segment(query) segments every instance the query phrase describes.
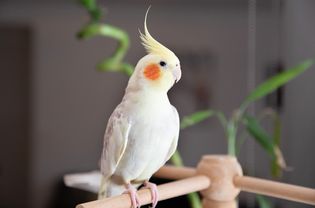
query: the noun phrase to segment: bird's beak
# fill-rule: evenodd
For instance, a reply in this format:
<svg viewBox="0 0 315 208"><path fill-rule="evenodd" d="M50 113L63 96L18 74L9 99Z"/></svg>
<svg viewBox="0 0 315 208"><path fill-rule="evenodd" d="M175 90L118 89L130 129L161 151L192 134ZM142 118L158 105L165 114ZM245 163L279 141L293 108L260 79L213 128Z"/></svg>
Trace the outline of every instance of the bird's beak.
<svg viewBox="0 0 315 208"><path fill-rule="evenodd" d="M172 73L173 73L174 78L176 83L180 80L181 76L181 69L179 66L175 68Z"/></svg>

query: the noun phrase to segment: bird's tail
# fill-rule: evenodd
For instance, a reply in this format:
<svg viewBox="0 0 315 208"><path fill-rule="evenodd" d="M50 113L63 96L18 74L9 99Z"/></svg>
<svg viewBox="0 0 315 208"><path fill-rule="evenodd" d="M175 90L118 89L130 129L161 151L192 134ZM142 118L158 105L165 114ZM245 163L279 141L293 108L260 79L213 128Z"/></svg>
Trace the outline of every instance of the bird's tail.
<svg viewBox="0 0 315 208"><path fill-rule="evenodd" d="M66 186L81 189L87 191L89 191L93 193L97 193L99 189L100 185L100 180L101 182L102 175L100 171L90 171L92 172L87 172L70 174L66 174L64 177L64 182Z"/></svg>
<svg viewBox="0 0 315 208"><path fill-rule="evenodd" d="M121 195L125 190L125 189L124 185L118 184L117 184L110 178L102 177L101 182L101 183L98 195L98 199L101 199L114 196Z"/></svg>
<svg viewBox="0 0 315 208"><path fill-rule="evenodd" d="M109 181L107 177L106 179L103 175L101 181L101 182L98 194L98 199L101 199L107 197L106 195L107 191L106 192L108 184Z"/></svg>

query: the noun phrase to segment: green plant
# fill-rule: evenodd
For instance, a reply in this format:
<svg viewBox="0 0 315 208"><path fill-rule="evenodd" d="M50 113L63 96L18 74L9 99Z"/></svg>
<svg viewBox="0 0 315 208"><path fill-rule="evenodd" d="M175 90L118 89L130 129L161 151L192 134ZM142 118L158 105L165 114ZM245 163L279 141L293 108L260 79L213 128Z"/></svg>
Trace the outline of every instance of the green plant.
<svg viewBox="0 0 315 208"><path fill-rule="evenodd" d="M281 156L279 147L280 139L280 120L278 116L275 111L270 111L274 119L274 134L272 135L265 131L263 127L260 124L259 119L252 115L246 112L249 105L271 93L291 80L308 69L313 64L313 60L307 60L298 65L291 68L269 79L261 84L248 95L242 103L239 108L234 111L232 115L229 119L225 117L222 119L227 122L221 122L225 131L226 136L228 145L228 154L236 156L237 150L240 144L237 143L238 130L241 125L244 125L246 130L252 137L269 155L274 163L274 166L283 167Z"/></svg>
<svg viewBox="0 0 315 208"><path fill-rule="evenodd" d="M247 113L248 106L254 102L266 96L285 84L309 68L313 64L313 60L308 60L269 79L261 84L249 94L237 109L228 118L222 111L212 110L206 110L197 112L185 117L181 121L181 129L187 128L214 116L217 117L223 127L225 135L227 139L227 151L229 155L237 156L244 141L243 137L244 133L248 134L264 149L271 159L271 168L273 176L280 176L282 168L285 168L285 163L280 150L281 125L279 116L274 110L264 111L262 118L269 115L272 119L274 124L273 134L271 136L261 125L261 119ZM118 41L118 45L112 56L106 58L97 65L98 70L106 72L107 71L121 72L130 76L135 68L131 64L124 62L124 58L129 48L129 36L125 31L117 27L107 24L101 23L102 13L102 9L96 4L96 0L79 0L80 4L88 11L90 18L89 22L81 29L77 36L80 39L86 39L98 36L102 36L112 38ZM193 208L202 208L200 199L197 193L193 193L188 195L189 202ZM183 160L177 150L170 160L175 166L183 166ZM262 196L257 196L257 200L261 207L270 207L270 203ZM245 127L241 134L238 132L241 126Z"/></svg>
<svg viewBox="0 0 315 208"><path fill-rule="evenodd" d="M244 133L238 134L241 125L245 126L244 131L251 136L250 138L254 139L265 151L271 159L271 172L273 177L280 177L282 170L286 168L286 165L280 149L281 128L281 124L279 116L277 112L271 109L263 111L262 117L269 116L273 119L273 133L269 134L262 126L259 118L246 112L249 105L271 93L299 75L309 68L315 62L312 60L306 60L300 64L274 76L261 84L250 93L241 104L240 107L235 110L230 118L225 117L221 111L216 111L211 115L220 115L219 118L223 127L227 139L228 153L229 155L236 156L240 151L241 146L245 140L240 138ZM257 195L256 199L260 207L267 208L272 207L272 204L264 196Z"/></svg>

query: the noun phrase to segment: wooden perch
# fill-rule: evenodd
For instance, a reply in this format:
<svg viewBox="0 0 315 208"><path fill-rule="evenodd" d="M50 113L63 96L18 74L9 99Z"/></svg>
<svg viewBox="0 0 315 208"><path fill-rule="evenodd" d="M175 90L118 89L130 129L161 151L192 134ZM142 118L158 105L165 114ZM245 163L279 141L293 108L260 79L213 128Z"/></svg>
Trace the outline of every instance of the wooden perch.
<svg viewBox="0 0 315 208"><path fill-rule="evenodd" d="M315 205L315 189L308 188L295 185L288 184L261 179L256 178L247 176L235 176L233 181L235 186L239 188L243 191L274 197L294 201L300 202L308 204ZM155 174L156 177L160 177L168 179L181 179L184 177L191 177L196 175L196 169L192 168L164 166Z"/></svg>
<svg viewBox="0 0 315 208"><path fill-rule="evenodd" d="M173 182L168 183L158 186L159 196L159 201L187 194L193 192L199 191L207 188L210 184L210 180L205 176L195 176L192 177ZM77 205L76 208L107 208L105 207L114 208L127 208L131 207L131 203L130 198L128 194L124 194L119 196L98 200ZM151 194L149 189L145 189L138 191L138 194L141 204L144 205L151 203Z"/></svg>
<svg viewBox="0 0 315 208"><path fill-rule="evenodd" d="M308 204L315 205L315 189L307 188L299 186L250 177L242 175L242 170L235 157L225 156L214 155L212 156L204 156L196 168L166 166L160 169L154 176L173 180L180 179L180 180L158 186L159 200L163 200L187 194L192 192L201 191L203 198L203 208L237 208L236 198L240 191L244 191L300 202ZM114 197L80 204L75 208L102 208L106 207L115 208L127 208L131 207L130 197L126 194ZM142 205L151 203L151 194L148 189L144 189L137 192Z"/></svg>
<svg viewBox="0 0 315 208"><path fill-rule="evenodd" d="M154 174L155 177L167 179L174 180L182 179L194 176L195 174L196 176L196 170L195 168L187 167L177 167L170 165L166 165L164 166Z"/></svg>
<svg viewBox="0 0 315 208"><path fill-rule="evenodd" d="M299 186L293 185L261 179L245 176L240 177L236 176L234 179L234 184L238 187L243 191L249 192L280 198L289 200L308 204L315 205L315 189L308 188Z"/></svg>

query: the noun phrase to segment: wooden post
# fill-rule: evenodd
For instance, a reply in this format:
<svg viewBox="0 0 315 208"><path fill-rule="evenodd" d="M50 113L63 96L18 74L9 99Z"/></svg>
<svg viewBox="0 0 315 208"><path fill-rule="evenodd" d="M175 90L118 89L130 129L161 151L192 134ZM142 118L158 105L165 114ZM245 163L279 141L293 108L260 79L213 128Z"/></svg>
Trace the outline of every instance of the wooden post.
<svg viewBox="0 0 315 208"><path fill-rule="evenodd" d="M238 206L235 198L240 193L240 189L234 186L233 180L235 176L243 176L241 167L237 161L235 157L223 155L208 155L203 157L201 161L197 167L197 174L199 174L208 176L211 181L211 186L207 189L200 192L203 196L203 208L237 208Z"/></svg>

